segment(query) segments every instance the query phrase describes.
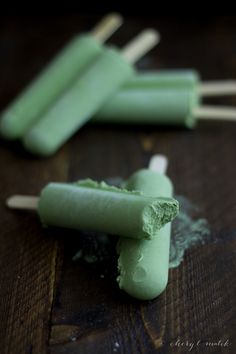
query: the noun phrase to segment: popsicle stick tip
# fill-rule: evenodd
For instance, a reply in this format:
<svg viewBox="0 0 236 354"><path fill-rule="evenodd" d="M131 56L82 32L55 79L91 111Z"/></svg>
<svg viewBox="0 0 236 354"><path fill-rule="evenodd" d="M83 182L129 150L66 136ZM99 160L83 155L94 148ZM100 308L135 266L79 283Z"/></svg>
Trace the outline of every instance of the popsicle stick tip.
<svg viewBox="0 0 236 354"><path fill-rule="evenodd" d="M151 28L149 28L144 30L140 33L140 37L142 36L148 41L150 41L156 44L159 42L161 37L159 32L155 29Z"/></svg>
<svg viewBox="0 0 236 354"><path fill-rule="evenodd" d="M159 43L160 39L160 35L158 31L154 29L145 29L125 46L122 51L123 56L128 62L132 64L139 60L139 59L149 51L156 45Z"/></svg>
<svg viewBox="0 0 236 354"><path fill-rule="evenodd" d="M216 96L231 95L235 95L236 93L236 80L231 79L231 80L210 81L205 81L199 84L198 91L200 95L205 96Z"/></svg>
<svg viewBox="0 0 236 354"><path fill-rule="evenodd" d="M168 165L168 159L165 155L159 154L152 156L149 162L149 166L148 168L153 171L157 172L161 174L166 174L167 169Z"/></svg>
<svg viewBox="0 0 236 354"><path fill-rule="evenodd" d="M123 24L124 18L123 20L123 16L119 13L113 12L115 13L111 13L107 14L105 18L110 21L113 21L120 25Z"/></svg>
<svg viewBox="0 0 236 354"><path fill-rule="evenodd" d="M6 202L6 206L10 208L12 208L12 207L14 204L14 200L15 196L10 196L12 197L7 198Z"/></svg>
<svg viewBox="0 0 236 354"><path fill-rule="evenodd" d="M193 110L193 112L194 116L198 119L203 120L207 120L209 119L214 120L235 121L236 123L236 107L222 106L212 106L205 105L197 107Z"/></svg>
<svg viewBox="0 0 236 354"><path fill-rule="evenodd" d="M123 17L118 13L111 13L107 15L94 27L94 28L91 33L93 37L94 37L99 41L103 43L104 42L123 24Z"/></svg>
<svg viewBox="0 0 236 354"><path fill-rule="evenodd" d="M18 195L14 195L7 198L6 202L6 206L9 208L14 209L32 210L36 210L38 204L39 198L35 196L28 196Z"/></svg>

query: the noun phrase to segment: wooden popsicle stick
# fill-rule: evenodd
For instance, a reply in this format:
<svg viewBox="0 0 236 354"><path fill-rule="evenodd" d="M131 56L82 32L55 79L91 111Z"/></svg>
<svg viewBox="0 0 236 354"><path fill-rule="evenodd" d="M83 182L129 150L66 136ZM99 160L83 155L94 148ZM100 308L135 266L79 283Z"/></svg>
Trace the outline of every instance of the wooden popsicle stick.
<svg viewBox="0 0 236 354"><path fill-rule="evenodd" d="M39 197L33 196L17 195L13 195L6 200L6 206L12 209L31 210L37 210L38 203L39 199Z"/></svg>
<svg viewBox="0 0 236 354"><path fill-rule="evenodd" d="M205 105L197 107L196 107L193 111L194 116L198 119L205 120L211 119L212 120L224 120L235 121L236 123L236 108L227 106L226 107L222 106L212 106Z"/></svg>
<svg viewBox="0 0 236 354"><path fill-rule="evenodd" d="M157 30L151 29L147 29L143 31L126 45L122 50L122 54L125 59L131 64L135 63L137 61L149 51L156 45L159 43L160 39L160 35Z"/></svg>
<svg viewBox="0 0 236 354"><path fill-rule="evenodd" d="M95 27L91 32L91 35L96 38L99 42L104 43L123 23L123 19L121 15L117 13L111 13L104 17Z"/></svg>
<svg viewBox="0 0 236 354"><path fill-rule="evenodd" d="M198 91L199 95L204 96L214 96L231 95L236 94L236 80L223 80L221 81L216 81L202 82L198 87Z"/></svg>
<svg viewBox="0 0 236 354"><path fill-rule="evenodd" d="M166 156L165 155L157 154L152 156L149 162L149 164L148 168L153 171L157 172L161 174L166 174L167 169L168 165L168 160Z"/></svg>

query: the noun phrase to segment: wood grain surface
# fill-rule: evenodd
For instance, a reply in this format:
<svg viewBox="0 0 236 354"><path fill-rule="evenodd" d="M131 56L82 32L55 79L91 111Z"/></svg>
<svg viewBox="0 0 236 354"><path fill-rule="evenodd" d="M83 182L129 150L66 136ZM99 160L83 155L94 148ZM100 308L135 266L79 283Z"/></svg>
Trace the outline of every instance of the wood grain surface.
<svg viewBox="0 0 236 354"><path fill-rule="evenodd" d="M205 353L236 353L235 333L236 265L236 123L206 122L198 125L194 132L182 129L139 126L86 125L53 157L46 159L38 159L27 154L18 143L0 141L0 303L0 352L10 354L55 354L94 353L98 354L119 353L125 354L182 353L194 352ZM72 181L82 178L89 177L99 180L117 176L126 178L137 169L147 166L149 158L154 153L165 153L169 159L168 174L174 182L176 193L188 198L201 208L201 213L210 223L211 237L207 244L195 247L188 251L183 262L178 268L170 270L169 281L166 291L154 301L144 302L135 300L119 290L116 281L117 256L115 250L115 237L109 246L111 256L99 262L93 263L71 260L76 251L86 244L93 244L93 238L82 233L57 229L43 229L35 213L14 212L7 210L4 204L7 197L13 193L37 194L48 181ZM162 43L138 64L139 69L172 68L197 68L201 73L203 79L219 79L236 77L236 22L234 17L184 20L176 18L156 18L128 17L125 24L112 38L115 44L122 45L145 26L158 28L162 35ZM91 28L99 17L74 15L55 17L2 17L0 28L0 65L1 69L0 98L1 110L6 105L65 43L74 33ZM236 97L212 100L212 102L236 105Z"/></svg>

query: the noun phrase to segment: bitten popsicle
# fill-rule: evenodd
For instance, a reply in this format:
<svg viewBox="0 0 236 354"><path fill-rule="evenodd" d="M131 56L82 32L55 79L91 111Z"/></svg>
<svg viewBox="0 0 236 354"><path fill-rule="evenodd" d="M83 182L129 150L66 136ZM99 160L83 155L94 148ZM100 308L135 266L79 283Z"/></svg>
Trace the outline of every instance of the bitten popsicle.
<svg viewBox="0 0 236 354"><path fill-rule="evenodd" d="M23 144L30 152L44 156L52 155L84 124L90 119L119 88L124 82L134 74L134 70L132 64L135 62L148 51L158 43L159 39L159 35L157 31L153 30L146 30L136 37L136 38L123 48L122 53L115 49L104 49L96 60L64 94L55 103L43 116L23 138Z"/></svg>
<svg viewBox="0 0 236 354"><path fill-rule="evenodd" d="M122 19L120 15L116 14L110 14L103 19L89 34L81 35L75 37L66 46L47 66L36 78L3 112L0 123L0 132L2 136L8 139L14 139L21 138L26 132L40 117L58 96L83 72L86 67L90 65L103 50L102 43L113 34L116 29L122 24Z"/></svg>
<svg viewBox="0 0 236 354"><path fill-rule="evenodd" d="M168 280L169 256L171 224L167 223L164 227L159 230L151 240L142 240L127 238L120 238L117 245L117 250L119 254L118 265L119 276L117 280L120 288L127 292L130 295L141 300L149 300L153 299L159 295L165 290ZM142 169L132 175L125 183L125 187L130 190L138 190L143 192L148 196L157 197L162 194L167 197L171 197L173 193L173 187L171 181L164 174L167 166L165 157L159 155L152 157L149 169Z"/></svg>
<svg viewBox="0 0 236 354"><path fill-rule="evenodd" d="M40 218L44 225L92 231L103 232L116 235L129 237L150 239L155 236L157 231L174 218L178 212L178 202L172 198L155 198L146 196L138 192L131 192L126 190L108 186L104 182L98 183L91 180L85 180L74 184L58 183L49 183L42 191L40 197L15 196L11 197L7 200L7 204L10 208L23 209L30 209L37 210Z"/></svg>

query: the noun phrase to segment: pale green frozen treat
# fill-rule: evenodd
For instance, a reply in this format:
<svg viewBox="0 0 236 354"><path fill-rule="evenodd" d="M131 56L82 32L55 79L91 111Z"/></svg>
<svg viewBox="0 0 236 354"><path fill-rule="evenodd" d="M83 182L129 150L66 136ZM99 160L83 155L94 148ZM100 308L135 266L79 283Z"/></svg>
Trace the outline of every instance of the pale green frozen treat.
<svg viewBox="0 0 236 354"><path fill-rule="evenodd" d="M101 108L110 97L112 97L122 84L133 75L134 71L133 67L127 62L117 50L113 49L104 49L102 53L98 56L96 60L64 94L62 97L57 100L54 104L41 118L23 138L24 146L31 152L36 154L45 156L53 154L83 125Z"/></svg>
<svg viewBox="0 0 236 354"><path fill-rule="evenodd" d="M43 224L61 227L84 230L88 230L129 237L150 239L156 235L157 231L174 218L178 212L178 202L171 198L159 198L148 197L138 192L131 192L126 190L108 186L104 182L98 183L91 180L85 180L75 184L50 183L42 190L39 201L38 208L38 213Z"/></svg>
<svg viewBox="0 0 236 354"><path fill-rule="evenodd" d="M193 70L176 69L174 70L164 70L140 72L131 79L124 84L123 89L128 89L126 88L133 89L158 89L158 88L162 89L167 88L172 89L185 88L189 87L190 88L198 86L200 81L200 77L197 71Z"/></svg>
<svg viewBox="0 0 236 354"><path fill-rule="evenodd" d="M129 294L134 297L143 300L149 300L153 299L159 295L165 290L168 280L169 257L170 239L170 234L171 224L167 223L164 227L157 231L151 240L139 240L124 238L120 238L117 246L117 250L119 254L118 265L119 275L117 280L121 289L125 290ZM172 184L168 177L162 174L147 169L143 169L132 175L125 184L125 189L142 191L146 196L157 197L162 196L171 197L173 192Z"/></svg>
<svg viewBox="0 0 236 354"><path fill-rule="evenodd" d="M0 132L2 136L8 139L12 139L21 138L32 125L37 121L50 105L64 90L68 88L75 79L88 65L92 63L95 59L102 51L102 46L93 36L87 35L80 35L71 40L68 44L47 66L35 79L3 112L0 123Z"/></svg>
<svg viewBox="0 0 236 354"><path fill-rule="evenodd" d="M93 122L105 123L134 124L179 125L183 125L189 128L195 127L196 120L194 113L194 109L199 106L200 100L197 89L188 87L190 88L178 88L151 89L147 88L141 89L137 88L131 89L124 89L120 91L110 99L94 117Z"/></svg>

